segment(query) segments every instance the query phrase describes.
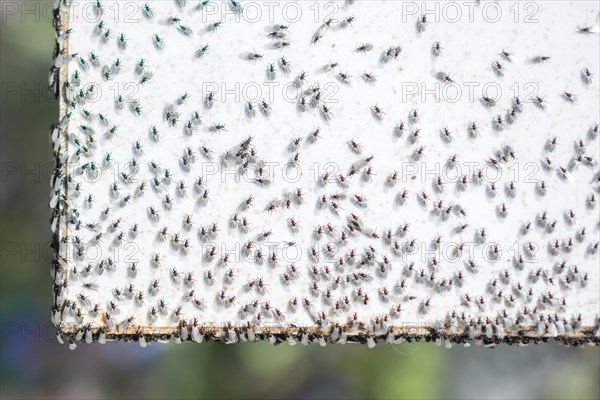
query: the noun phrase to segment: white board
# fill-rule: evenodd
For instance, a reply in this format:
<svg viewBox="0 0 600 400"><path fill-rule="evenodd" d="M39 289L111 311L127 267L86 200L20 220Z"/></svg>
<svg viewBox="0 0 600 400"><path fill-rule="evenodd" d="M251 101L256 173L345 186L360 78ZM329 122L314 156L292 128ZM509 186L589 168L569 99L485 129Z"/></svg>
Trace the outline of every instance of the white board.
<svg viewBox="0 0 600 400"><path fill-rule="evenodd" d="M54 324L72 342L126 338L240 341L257 338L273 340L391 342L423 337L446 341L525 342L547 338L591 343L598 341L599 231L598 69L599 65L598 4L594 2L304 2L156 1L146 2L61 2L56 17L59 55L50 76L61 98L60 122L52 133L58 164L52 196L56 245Z"/></svg>

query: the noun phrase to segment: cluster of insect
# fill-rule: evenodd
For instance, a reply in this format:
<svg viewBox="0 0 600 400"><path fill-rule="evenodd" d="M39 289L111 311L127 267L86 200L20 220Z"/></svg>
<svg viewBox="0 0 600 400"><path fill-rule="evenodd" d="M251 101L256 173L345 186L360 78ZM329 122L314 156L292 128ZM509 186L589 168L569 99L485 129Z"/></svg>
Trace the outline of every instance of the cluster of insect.
<svg viewBox="0 0 600 400"><path fill-rule="evenodd" d="M574 343L598 343L598 316L582 317L571 303L577 294L598 286L598 197L600 193L600 173L597 169L598 123L592 120L576 141L552 135L540 150L539 164L547 178L525 187L515 180L489 181L486 170L507 171L519 160L520 150L508 144L482 155L481 166L451 182L441 174L423 182L404 179L388 160L379 159L369 138L358 132L340 143L346 153L338 171L320 173L310 186L289 184L285 191L275 190L267 162L284 153L286 168L303 166L304 152L326 152L322 138L331 133L326 126L337 116L318 85L307 85L308 73L296 67L285 54L301 41L311 48L319 46L327 35L354 29L353 0L344 4L345 16L320 21L311 37L293 37L293 24L270 24L265 28L265 55L254 51L241 54L240 67L260 63L272 54L280 54L264 67L266 80L286 79L303 93L295 103L279 105L314 117L320 126L305 132L291 133L284 149L258 147L255 138L223 122L207 123L203 114L219 107L217 92L208 92L199 101L196 94L184 90L158 113L145 109L141 101L115 96L114 107L99 109L93 100L102 85L123 75L135 76L143 93L150 94L155 77L151 65L161 63L161 52L183 39L193 41L195 28L205 31L201 38L222 34L230 20L210 21L200 28L183 20L208 8L210 1L174 1L178 15L163 15L158 3L143 3L141 25L157 21L172 27L172 37L153 33L145 28L133 39L119 32L119 24L104 18L107 6L100 0L91 3L98 19L88 52L69 53L68 38L78 32L65 26L71 2L62 0L54 12L58 37L50 81L63 107L60 121L50 130L56 158L51 204L57 256L53 271L55 302L51 315L60 337L74 347L79 343L117 339L134 340L144 345L153 340L241 342L258 340L328 343L352 341L374 345L378 342L397 343L424 337L430 340L486 343L538 341L550 337ZM482 140L518 123L524 113L547 109L551 100L577 105L577 94L568 90L553 99L537 96L530 101L512 97L507 110L485 125L466 121L463 133L443 127L435 134L440 146L456 150L443 164L450 171L464 160L455 139ZM400 147L411 163L422 162L430 151L419 126L425 117L414 107L394 127L388 144ZM510 220L512 209L526 206L528 219L504 228L519 247L507 258L497 226L482 226L477 218L469 219L473 202L461 203L461 193L475 194L492 205L497 221ZM235 183L236 206L230 209L211 195L221 183L217 175L204 177L202 165L208 162L235 169L238 175L252 178ZM379 69L350 75L342 59L318 67L344 87L362 84L377 89ZM361 42L352 51L373 59L378 66L401 62L402 45ZM537 199L547 199L574 188L580 198L570 208L537 209L535 204L519 205L515 200L530 190ZM261 100L240 103L248 126L259 116L275 121L274 104ZM496 60L489 60L492 73L502 78L518 60L510 50L499 48ZM372 101L357 118L369 118L378 123L393 119L385 107ZM132 140L119 126L134 118L148 134ZM219 49L201 43L192 56L209 64ZM113 251L133 244L140 250L134 260L117 259ZM573 67L583 86L594 85L594 75L588 68ZM152 42L155 53L136 58L137 40ZM422 14L414 22L419 41L432 23ZM444 42L425 42L434 58L444 57ZM574 27L584 41L597 33L596 27ZM233 15L244 12L242 1L230 0L225 3ZM530 55L532 64L552 64L552 55ZM481 110L499 108L494 98L481 97ZM434 75L443 85L456 82L447 70ZM238 136L235 146L219 146L219 136ZM380 206L389 209L389 220L372 220ZM178 156L174 164L161 156L165 147ZM299 247L301 256L291 263L284 254ZM384 206L376 197L393 191L393 200ZM238 245L233 253L225 248L219 244L236 239ZM419 329L402 329L403 322L423 322ZM556 162L558 150L570 156L568 163ZM100 249L100 256L90 261L89 248ZM173 137L183 138L182 148L173 148ZM195 111L185 108L192 101L200 103ZM101 53L123 55L110 60ZM582 171L593 179L582 183ZM119 164L118 174L106 173ZM115 142L132 146L124 151ZM206 219L214 209L218 218Z"/></svg>

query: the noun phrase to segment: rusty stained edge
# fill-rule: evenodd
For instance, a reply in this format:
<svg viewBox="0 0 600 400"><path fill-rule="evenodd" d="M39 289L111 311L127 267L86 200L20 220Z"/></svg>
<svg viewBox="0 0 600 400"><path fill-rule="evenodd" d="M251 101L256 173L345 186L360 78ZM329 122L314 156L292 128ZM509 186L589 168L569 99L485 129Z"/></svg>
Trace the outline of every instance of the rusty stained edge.
<svg viewBox="0 0 600 400"><path fill-rule="evenodd" d="M106 331L104 327L91 327L89 330L95 333L102 331L108 335L130 335L141 334L172 335L177 334L181 331L181 327L158 327L139 325L126 328L123 332L116 329ZM304 327L302 326L285 327L272 325L268 327L253 327L253 331L257 334L297 334L304 332L311 334L323 335L327 336L331 329L324 329L311 326ZM406 326L390 326L390 331L395 334L399 335L408 334L415 334L418 336L423 336L434 331L440 334L451 336L461 334L450 329L435 327L437 326L417 325L411 326L407 324ZM555 336L545 334L540 336L528 334L533 332L537 329L532 325L509 331L504 336L511 337L517 337L522 336L530 338L554 338ZM584 338L594 334L596 328L592 327L581 327L578 333L556 336L567 338ZM198 325L207 332L226 332L229 330L224 324L207 323ZM83 329L77 325L65 326L61 324L60 330L62 334L73 334L78 332ZM345 325L334 325L340 328L351 336L362 335L361 331L355 328L350 328ZM233 325L233 329L241 330L246 329L246 325L242 324Z"/></svg>
<svg viewBox="0 0 600 400"><path fill-rule="evenodd" d="M340 327L335 326L328 330L313 327L307 328L298 327L283 329L279 327L247 328L212 326L203 325L198 331L201 336L200 340L193 338L191 329L187 326L186 329L147 327L131 327L120 333L116 331L105 331L101 328L92 328L88 331L78 330L58 337L62 343L65 338L72 346L83 342L83 337L90 333L91 342L121 341L138 342L144 347L150 342L164 342L173 341L178 344L184 341L195 342L219 342L228 344L242 342L268 341L275 345L287 342L291 344L298 342L305 344L317 342L323 345L329 343L352 343L369 344L369 348L377 343L398 344L405 342L434 342L439 345L444 344L448 349L454 344L482 344L489 348L502 343L510 345L521 345L536 344L553 340L564 345L571 346L600 345L600 338L594 334L595 328L581 328L579 333L567 336L563 335L554 337L549 335L538 336L534 334L523 335L519 330L517 335L508 334L501 338L496 335L488 337L484 334L471 338L465 333L448 333L444 330L431 327L392 328L392 341L388 341L390 332L378 333L364 333L357 330L349 331L338 329L335 338L333 333L335 329ZM346 338L345 342L340 341L341 332L345 332ZM535 329L527 329L531 333Z"/></svg>
<svg viewBox="0 0 600 400"><path fill-rule="evenodd" d="M64 92L63 83L68 82L70 60L59 68L59 78L57 83L59 92L58 98L59 100L59 119L61 120L67 115L69 108L68 100L64 96ZM61 146L61 152L66 152L68 155L68 146L69 142L68 135L68 124L65 128L60 130ZM61 27L63 31L69 30L69 23L68 25L70 15L69 11L70 4L66 9L61 11ZM69 47L70 35L66 35L61 50L63 50L68 57L69 54ZM69 225L65 223L64 227L59 225L58 233L63 229L64 231L64 235L59 235L59 239L62 237L67 237L69 233L68 229ZM68 198L68 190L69 186L67 180L64 181L63 188L65 198ZM68 170L68 159L63 166L65 176L67 176ZM68 254L57 254L65 259L67 259ZM64 278L66 280L68 271L65 271ZM60 247L56 250L60 252ZM65 253L67 250L65 247Z"/></svg>
<svg viewBox="0 0 600 400"><path fill-rule="evenodd" d="M346 333L350 341L360 341L366 337L385 338L389 332L398 337L429 340L437 338L445 338L457 343L468 342L480 339L487 339L491 341L504 342L512 344L522 344L535 340L544 340L553 339L567 343L600 345L600 337L595 335L596 327L580 327L577 333L566 335L553 336L549 334L537 335L535 324L530 324L506 331L502 339L495 333L492 338L487 338L483 334L471 340L465 332L448 328L442 323L437 323L429 326L423 324L417 325L392 326L384 333L375 333L368 331L362 331L347 325L333 325L329 328L323 328L291 325L286 327L273 325L259 327L255 326L250 327L255 336L268 336L299 337L305 334L318 338L329 338L335 328ZM189 334L191 330L191 326L181 325L174 327L157 327L146 325L135 325L121 331L117 329L108 330L101 326L91 327L85 329L73 324L67 325L60 325L59 332L66 336L76 335L84 330L88 330L94 334L102 333L109 337L113 337L118 340L136 340L141 336L161 337L162 338L171 339L179 337L185 328ZM237 324L227 328L226 324L205 323L197 325L202 333L214 336L212 341L226 341L228 336L222 336L232 330L236 332L248 332L248 327L244 324Z"/></svg>
<svg viewBox="0 0 600 400"><path fill-rule="evenodd" d="M68 160L63 163L60 157L64 154L68 154L68 125L61 129L60 124L68 113L69 105L65 95L64 83L68 81L70 59L69 48L70 35L66 35L61 43L57 42L60 34L66 32L69 28L70 9L71 5L63 0L59 0L54 10L53 25L56 36L56 56L65 55L67 61L60 65L56 71L51 70L52 78L51 86L58 101L59 110L58 127L59 133L58 138L60 145L58 152L54 155L56 164L52 178L53 183L60 177L61 171L65 178L68 172ZM68 224L61 224L61 215L65 210L57 203L53 211L53 218L59 218L52 240L52 245L55 253L52 265L53 271L52 277L53 281L53 307L58 307L58 298L61 292L60 286L56 284L56 279L59 272L59 259L68 260L67 248L65 248L65 254L61 254L61 238L68 236ZM64 179L61 184L60 193L68 199L68 180ZM68 277L68 270L64 270L62 282L66 282ZM59 334L62 330L60 324L54 324ZM65 202L65 207L69 204Z"/></svg>

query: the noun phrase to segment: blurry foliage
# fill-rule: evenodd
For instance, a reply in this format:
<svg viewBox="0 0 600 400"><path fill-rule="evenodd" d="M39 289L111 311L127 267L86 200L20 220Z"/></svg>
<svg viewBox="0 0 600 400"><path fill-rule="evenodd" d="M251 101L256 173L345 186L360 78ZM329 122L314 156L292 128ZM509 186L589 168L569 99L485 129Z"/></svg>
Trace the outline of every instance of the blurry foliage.
<svg viewBox="0 0 600 400"><path fill-rule="evenodd" d="M429 344L378 345L374 350L360 345L310 346L275 346L265 343L228 346L221 344L185 345L180 346L155 344L146 349L130 343L84 345L72 352L57 343L49 321L51 303L48 242L50 238L47 203L49 195L47 166L52 156L47 130L57 117L57 104L45 90L55 37L49 20L32 16L4 16L0 31L2 98L0 115L2 164L1 217L2 262L0 276L2 332L0 360L0 395L4 398L38 397L45 398L195 398L199 397L220 398L254 397L269 398L431 398L442 397L481 398L508 397L599 398L600 355L597 349L566 349L553 344L524 348L502 346L495 350L476 348L456 348L449 350ZM33 254L5 254L6 243L16 243L21 250L39 249ZM5 178L5 164L19 162L19 174ZM15 84L20 86L20 94L9 94L4 90ZM20 173L23 168L38 170L23 177Z"/></svg>

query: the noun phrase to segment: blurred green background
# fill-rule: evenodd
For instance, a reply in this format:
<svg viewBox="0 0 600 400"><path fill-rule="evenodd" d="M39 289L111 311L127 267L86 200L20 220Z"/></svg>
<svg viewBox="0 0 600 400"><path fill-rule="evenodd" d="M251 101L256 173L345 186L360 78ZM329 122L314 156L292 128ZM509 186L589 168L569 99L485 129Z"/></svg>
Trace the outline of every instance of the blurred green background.
<svg viewBox="0 0 600 400"><path fill-rule="evenodd" d="M229 346L221 344L186 345L156 344L142 350L137 344L83 345L73 352L58 344L49 321L51 300L49 230L49 181L52 168L48 129L58 116L57 103L46 88L55 36L50 21L52 2L12 2L3 0L0 33L2 95L1 104L1 228L0 311L1 315L0 394L1 398L180 398L195 397L224 398L252 397L271 398L406 398L600 398L600 351L596 348L567 348L551 343L539 346L519 347L502 346L496 349L454 347L449 350L429 344L379 345L373 349L358 345L334 346L274 346L262 343Z"/></svg>

